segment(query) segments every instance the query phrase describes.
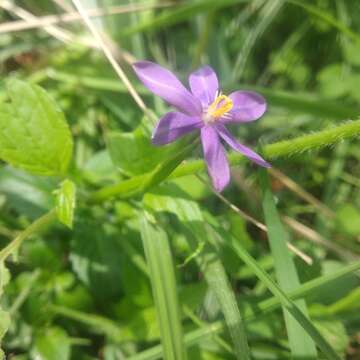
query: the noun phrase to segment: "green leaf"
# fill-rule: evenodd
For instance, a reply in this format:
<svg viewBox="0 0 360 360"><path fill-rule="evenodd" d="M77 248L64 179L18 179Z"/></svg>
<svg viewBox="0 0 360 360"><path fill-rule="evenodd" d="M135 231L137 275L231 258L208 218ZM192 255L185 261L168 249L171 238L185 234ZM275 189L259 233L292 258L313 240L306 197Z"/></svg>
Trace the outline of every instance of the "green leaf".
<svg viewBox="0 0 360 360"><path fill-rule="evenodd" d="M37 336L32 354L34 359L45 360L69 360L71 355L71 345L70 340L67 334L63 329L57 327L53 327L45 330L45 332Z"/></svg>
<svg viewBox="0 0 360 360"><path fill-rule="evenodd" d="M226 244L230 245L241 259L251 268L256 275L266 286L279 301L282 305L305 330L310 336L327 358L333 360L339 360L339 357L331 346L321 334L311 321L307 318L299 308L271 278L262 268L257 262L242 246L238 240L229 235L220 228L217 228L218 234L226 239Z"/></svg>
<svg viewBox="0 0 360 360"><path fill-rule="evenodd" d="M360 211L350 203L342 205L336 213L336 219L341 229L347 234L353 236L358 236L360 233Z"/></svg>
<svg viewBox="0 0 360 360"><path fill-rule="evenodd" d="M122 249L117 240L120 236L107 226L100 223L93 219L89 221L80 220L74 228L74 232L71 244L70 260L72 265L73 270L82 282L88 286L95 297L102 301L107 301L111 298L118 296L121 292L121 284L120 280L121 274L121 259Z"/></svg>
<svg viewBox="0 0 360 360"><path fill-rule="evenodd" d="M113 132L108 135L107 144L111 158L114 164L126 174L133 175L143 174L151 171L164 159L173 151L174 146L172 145L164 147L157 147L152 144L150 131L146 130L144 125L140 125L134 132Z"/></svg>
<svg viewBox="0 0 360 360"><path fill-rule="evenodd" d="M14 166L22 168L30 172L41 175L57 175L65 173L72 155L72 149L73 145L70 131L63 114L55 102L41 87L22 81L13 79L8 82L7 86L10 103L2 103L0 106L0 158Z"/></svg>
<svg viewBox="0 0 360 360"><path fill-rule="evenodd" d="M149 269L149 273L152 287L159 325L160 325L161 339L163 346L163 352L164 358L169 360L173 359L176 360L186 359L186 353L183 341L182 327L176 287L176 283L173 262L167 236L160 228L149 223L144 213L141 219L141 234Z"/></svg>
<svg viewBox="0 0 360 360"><path fill-rule="evenodd" d="M349 345L350 340L345 327L343 323L335 318L330 318L315 322L317 327L325 338L331 343L333 347L342 359L346 358L346 351Z"/></svg>
<svg viewBox="0 0 360 360"><path fill-rule="evenodd" d="M30 219L34 220L42 215L45 211L49 211L54 205L54 198L52 195L53 190L56 186L55 178L45 177L30 174L22 170L16 169L10 166L1 167L0 178L0 192L6 196L8 206Z"/></svg>
<svg viewBox="0 0 360 360"><path fill-rule="evenodd" d="M110 198L117 197L125 198L142 192L150 187L140 186L147 183L153 186L166 178L173 179L179 177L197 173L206 169L206 165L204 160L194 160L178 165L188 154L185 148L182 159L180 155L172 161L174 165L167 167L167 165L171 165L171 159L169 159L168 164L160 164L151 176L148 174L140 175L127 180L122 181L114 185L106 186L92 194L90 201L95 203L102 202ZM268 159L290 156L304 152L319 149L323 147L329 146L341 141L353 139L360 136L360 120L346 122L337 126L320 131L277 142L264 146L264 156ZM246 158L237 152L229 152L228 158L231 165L236 165L242 163ZM191 150L189 144L189 151Z"/></svg>
<svg viewBox="0 0 360 360"><path fill-rule="evenodd" d="M272 254L274 258L274 262L276 277L282 290L288 292L299 287L300 283L295 265L287 247L287 241L288 237L281 222L270 187L269 182L268 175L265 169L260 169L259 172L263 198L262 203L265 217L265 221L268 229L268 237L270 244ZM290 314L284 306L284 313L286 326L289 339L289 343L293 358L317 358L317 353L315 345L311 338L297 321ZM296 304L305 316L308 316L305 300L298 300Z"/></svg>
<svg viewBox="0 0 360 360"><path fill-rule="evenodd" d="M250 358L245 329L243 323L233 290L232 290L223 265L219 257L219 253L212 243L211 234L208 233L205 223L203 215L197 203L189 199L188 195L173 184L169 185L164 185L159 188L144 196L144 204L153 211L162 212L164 211L174 213L182 223L188 228L195 238L195 247L201 246L204 242L206 246L199 252L195 258L198 264L205 276L207 282L214 293L220 306L233 341L234 345L234 351L238 359L246 359ZM208 242L204 241L206 238Z"/></svg>
<svg viewBox="0 0 360 360"><path fill-rule="evenodd" d="M226 324L232 337L234 347L234 351L237 359L250 359L250 352L247 340L246 331L237 303L236 297L230 283L222 263L219 259L219 255L212 247L207 246L201 254L197 258L200 268L204 274L209 287L214 291L216 298L219 303L225 319ZM206 227L202 224L195 227L191 226L192 231L200 243L204 236L211 237L212 233L208 231Z"/></svg>
<svg viewBox="0 0 360 360"><path fill-rule="evenodd" d="M67 179L60 184L60 189L56 190L56 210L57 216L60 222L61 222L67 226L72 229L73 225L73 221L74 213L76 198L76 187L74 183Z"/></svg>
<svg viewBox="0 0 360 360"><path fill-rule="evenodd" d="M303 297L310 296L319 291L321 288L330 286L335 287L344 280L344 277L360 269L360 260L351 264L341 268L331 273L314 279L302 285L298 288L287 295L290 299L295 300ZM185 343L187 347L189 347L225 330L225 325L220 321L216 321L207 326L185 333ZM279 308L281 304L278 297L274 296L270 298L262 301L254 306L253 301L248 308L249 310L244 319L246 323L256 321L263 315L273 311ZM129 358L132 360L141 360L160 359L162 352L161 345L157 345Z"/></svg>
<svg viewBox="0 0 360 360"><path fill-rule="evenodd" d="M357 287L348 294L327 308L327 311L333 314L337 314L342 312L351 311L358 311L360 308L360 287Z"/></svg>
<svg viewBox="0 0 360 360"><path fill-rule="evenodd" d="M352 76L346 72L346 68L343 64L339 63L340 64L332 64L322 69L318 75L319 87L322 94L330 98L338 98L345 95L348 91L349 86L348 85L349 79Z"/></svg>
<svg viewBox="0 0 360 360"><path fill-rule="evenodd" d="M147 174L143 184L142 185L142 191L144 192L156 186L168 178L175 169L191 154L198 144L198 140L194 140L189 143L183 143L183 147L169 156L163 161L156 166L154 170Z"/></svg>
<svg viewBox="0 0 360 360"><path fill-rule="evenodd" d="M186 139L183 142L179 142L178 146L161 162L151 171L143 175L135 176L118 184L101 189L93 193L90 199L91 202L100 202L107 198L111 197L115 195L125 198L138 195L145 192L151 188L152 188L168 178L171 174L192 152L199 143L195 140L189 143L188 143Z"/></svg>

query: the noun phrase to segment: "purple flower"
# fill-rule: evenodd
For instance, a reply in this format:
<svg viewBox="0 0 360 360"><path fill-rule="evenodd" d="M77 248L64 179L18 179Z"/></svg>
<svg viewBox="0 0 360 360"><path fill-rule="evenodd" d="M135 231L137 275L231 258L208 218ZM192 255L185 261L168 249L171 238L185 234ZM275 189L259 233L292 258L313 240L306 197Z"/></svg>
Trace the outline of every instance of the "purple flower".
<svg viewBox="0 0 360 360"><path fill-rule="evenodd" d="M266 102L264 98L255 92L245 91L236 91L227 96L220 92L217 76L211 67L205 66L190 74L189 81L191 92L186 89L173 73L157 64L147 61L135 62L133 67L138 77L149 90L162 98L171 105L175 107L180 112L169 112L162 117L153 132L152 141L154 145L162 145L170 143L182 136L195 130L200 130L201 139L204 155L212 182L216 191L222 191L230 181L230 170L225 151L221 143L221 139L227 143L230 147L244 155L257 164L264 167L270 167L269 163L249 148L239 143L226 128L226 124L250 122L262 116L266 110Z"/></svg>

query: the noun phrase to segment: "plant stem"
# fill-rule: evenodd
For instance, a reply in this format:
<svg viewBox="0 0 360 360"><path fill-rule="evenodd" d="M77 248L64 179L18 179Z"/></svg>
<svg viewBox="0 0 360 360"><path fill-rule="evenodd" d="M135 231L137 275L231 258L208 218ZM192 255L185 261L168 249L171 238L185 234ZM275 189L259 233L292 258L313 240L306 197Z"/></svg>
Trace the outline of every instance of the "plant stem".
<svg viewBox="0 0 360 360"><path fill-rule="evenodd" d="M352 139L360 136L360 120L346 122L338 126L291 139L278 142L264 146L263 151L263 155L268 159L272 159L290 156L307 151L313 150L332 145L338 142L348 139ZM137 188L145 181L147 174L145 174L103 188L92 194L91 199L92 202L102 202L114 197L128 197L128 192ZM193 174L205 170L206 166L204 160L195 160L180 165L167 177L170 179ZM229 160L231 165L236 165L242 162L246 157L238 153L233 152L229 154Z"/></svg>
<svg viewBox="0 0 360 360"><path fill-rule="evenodd" d="M23 231L13 240L4 248L0 252L0 262L5 261L8 256L17 250L17 249L26 238L39 231L40 229L54 221L56 218L56 213L54 209L53 209L41 217L36 220Z"/></svg>

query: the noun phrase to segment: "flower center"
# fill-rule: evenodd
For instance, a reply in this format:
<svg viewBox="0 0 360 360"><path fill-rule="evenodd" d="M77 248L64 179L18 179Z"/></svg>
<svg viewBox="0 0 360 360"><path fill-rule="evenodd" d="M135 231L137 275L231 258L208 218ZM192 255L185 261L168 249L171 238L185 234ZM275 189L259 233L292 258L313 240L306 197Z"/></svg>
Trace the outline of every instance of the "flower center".
<svg viewBox="0 0 360 360"><path fill-rule="evenodd" d="M210 104L205 113L203 119L205 123L210 123L225 115L227 112L231 110L233 106L233 102L232 101L229 97L225 95L219 94L211 104Z"/></svg>

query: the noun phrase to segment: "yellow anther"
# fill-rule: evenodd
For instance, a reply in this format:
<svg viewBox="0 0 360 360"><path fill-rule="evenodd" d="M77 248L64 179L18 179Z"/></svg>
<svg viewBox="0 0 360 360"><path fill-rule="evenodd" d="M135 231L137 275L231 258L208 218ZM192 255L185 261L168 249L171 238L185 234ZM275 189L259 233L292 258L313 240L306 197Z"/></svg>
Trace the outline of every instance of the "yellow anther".
<svg viewBox="0 0 360 360"><path fill-rule="evenodd" d="M208 110L208 114L215 118L219 118L232 109L233 105L233 104L232 100L228 97L224 95L221 95L217 96L213 103L209 106Z"/></svg>

